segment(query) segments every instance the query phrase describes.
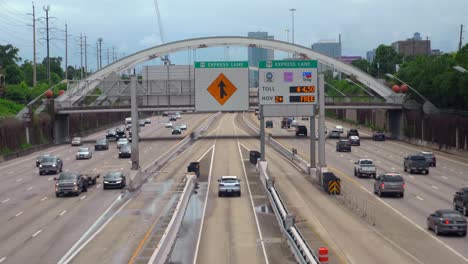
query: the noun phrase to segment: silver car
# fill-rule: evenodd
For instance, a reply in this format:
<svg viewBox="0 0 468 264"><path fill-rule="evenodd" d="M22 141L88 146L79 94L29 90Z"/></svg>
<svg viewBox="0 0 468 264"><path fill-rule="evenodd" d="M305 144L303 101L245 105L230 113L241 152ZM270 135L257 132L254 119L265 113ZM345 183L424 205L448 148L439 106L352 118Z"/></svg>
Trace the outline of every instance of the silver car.
<svg viewBox="0 0 468 264"><path fill-rule="evenodd" d="M91 159L92 157L92 153L90 149L91 148L86 147L82 147L80 148L79 148L76 154L76 160L85 159Z"/></svg>
<svg viewBox="0 0 468 264"><path fill-rule="evenodd" d="M218 196L220 197L226 195L232 194L233 195L241 196L241 192L240 179L236 176L223 176L217 181L219 182L218 189Z"/></svg>
<svg viewBox="0 0 468 264"><path fill-rule="evenodd" d="M374 184L374 193L378 194L380 197L385 194L395 194L401 196L399 197L404 197L404 194L406 186L405 182L403 178L400 174L394 173L386 173L380 175L376 177Z"/></svg>
<svg viewBox="0 0 468 264"><path fill-rule="evenodd" d="M124 138L120 138L117 142L117 148L121 149L120 148L121 146L129 143L128 139Z"/></svg>

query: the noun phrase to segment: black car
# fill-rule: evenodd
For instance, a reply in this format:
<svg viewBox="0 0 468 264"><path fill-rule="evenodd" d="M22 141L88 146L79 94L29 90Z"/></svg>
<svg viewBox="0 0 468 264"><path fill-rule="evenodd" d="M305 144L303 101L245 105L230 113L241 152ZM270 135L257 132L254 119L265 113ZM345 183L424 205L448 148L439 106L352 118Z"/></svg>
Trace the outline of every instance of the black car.
<svg viewBox="0 0 468 264"><path fill-rule="evenodd" d="M303 125L298 125L296 128L296 136L307 136L308 130L307 132L307 127Z"/></svg>
<svg viewBox="0 0 468 264"><path fill-rule="evenodd" d="M55 189L56 197L60 197L62 195L72 194L78 196L82 192L87 192L88 183L86 179L77 172L61 172L58 178L54 178L56 181L55 185Z"/></svg>
<svg viewBox="0 0 468 264"><path fill-rule="evenodd" d="M106 174L103 179L103 189L115 188L119 188L121 189L125 187L126 185L126 179L125 175L121 172L110 172Z"/></svg>
<svg viewBox="0 0 468 264"><path fill-rule="evenodd" d="M119 158L130 158L131 156L131 145L129 144L125 144L127 145L122 145L122 146L119 150Z"/></svg>
<svg viewBox="0 0 468 264"><path fill-rule="evenodd" d="M52 155L49 154L45 154L38 156L36 159L36 167L39 167L40 164L45 157L48 157Z"/></svg>
<svg viewBox="0 0 468 264"><path fill-rule="evenodd" d="M59 157L55 156L44 156L40 164L39 165L39 175L50 173L52 173L56 174L63 171L63 163L61 159Z"/></svg>
<svg viewBox="0 0 468 264"><path fill-rule="evenodd" d="M384 133L381 131L376 131L378 132L374 132L372 136L372 140L377 141L385 141L386 138Z"/></svg>
<svg viewBox="0 0 468 264"><path fill-rule="evenodd" d="M126 131L125 127L121 127L117 129L116 130L115 138L117 139L122 138L126 138L125 129Z"/></svg>
<svg viewBox="0 0 468 264"><path fill-rule="evenodd" d="M108 150L109 148L109 143L107 139L103 138L99 139L97 139L95 144L95 148L96 152L98 150Z"/></svg>
<svg viewBox="0 0 468 264"><path fill-rule="evenodd" d="M344 151L351 152L351 144L349 140L343 139L336 142L336 151L340 152Z"/></svg>
<svg viewBox="0 0 468 264"><path fill-rule="evenodd" d="M164 117L168 116L168 112L163 112L162 116Z"/></svg>
<svg viewBox="0 0 468 264"><path fill-rule="evenodd" d="M408 156L404 158L404 172L409 171L410 175L411 174L415 172L423 173L427 175L429 172L429 165L424 156L419 154L417 155L408 155Z"/></svg>
<svg viewBox="0 0 468 264"><path fill-rule="evenodd" d="M180 128L178 127L176 127L172 129L172 133L170 134L175 135L180 135L182 132Z"/></svg>
<svg viewBox="0 0 468 264"><path fill-rule="evenodd" d="M266 120L265 126L266 124L266 128L273 128L273 121L269 120L267 122Z"/></svg>
<svg viewBox="0 0 468 264"><path fill-rule="evenodd" d="M468 187L464 187L455 193L453 201L454 209L457 210L461 211L463 215L468 216Z"/></svg>
<svg viewBox="0 0 468 264"><path fill-rule="evenodd" d="M169 119L169 121L177 121L177 119L175 115L172 115Z"/></svg>
<svg viewBox="0 0 468 264"><path fill-rule="evenodd" d="M427 227L429 230L433 230L436 235L446 234L450 233L454 234L454 233L464 237L467 233L467 222L463 215L459 212L454 210L448 209L440 209L431 214L427 219Z"/></svg>
<svg viewBox="0 0 468 264"><path fill-rule="evenodd" d="M359 133L357 129L349 129L349 131L347 133L347 138L349 138L351 136L358 136L359 138Z"/></svg>
<svg viewBox="0 0 468 264"><path fill-rule="evenodd" d="M117 131L115 129L111 129L107 131L106 134L106 138L109 139L113 139L117 138Z"/></svg>

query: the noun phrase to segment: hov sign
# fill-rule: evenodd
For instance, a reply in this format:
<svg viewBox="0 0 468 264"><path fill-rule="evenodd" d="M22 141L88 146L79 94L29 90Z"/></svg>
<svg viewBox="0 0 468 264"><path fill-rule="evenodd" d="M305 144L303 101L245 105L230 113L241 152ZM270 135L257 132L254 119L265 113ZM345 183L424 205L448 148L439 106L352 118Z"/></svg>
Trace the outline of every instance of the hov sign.
<svg viewBox="0 0 468 264"><path fill-rule="evenodd" d="M240 61L230 61L224 62L195 62L195 107L196 111L243 111L248 110L249 104L248 73L248 62Z"/></svg>

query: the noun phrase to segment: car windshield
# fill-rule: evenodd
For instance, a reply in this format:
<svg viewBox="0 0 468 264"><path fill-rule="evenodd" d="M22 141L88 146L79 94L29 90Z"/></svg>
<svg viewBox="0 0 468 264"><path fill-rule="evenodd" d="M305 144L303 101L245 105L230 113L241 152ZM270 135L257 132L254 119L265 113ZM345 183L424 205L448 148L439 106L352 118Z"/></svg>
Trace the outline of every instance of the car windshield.
<svg viewBox="0 0 468 264"><path fill-rule="evenodd" d="M463 216L459 213L453 212L449 212L447 213L443 213L441 214L443 218L444 217L448 218L457 217L461 217Z"/></svg>
<svg viewBox="0 0 468 264"><path fill-rule="evenodd" d="M59 180L74 180L76 178L77 174L71 173L61 173L59 177Z"/></svg>
<svg viewBox="0 0 468 264"><path fill-rule="evenodd" d="M75 141L79 141L81 139L78 137L76 137L71 140Z"/></svg>
<svg viewBox="0 0 468 264"><path fill-rule="evenodd" d="M55 158L53 157L43 157L42 160L42 162L54 162L55 160Z"/></svg>
<svg viewBox="0 0 468 264"><path fill-rule="evenodd" d="M239 181L236 179L222 179L222 182L225 183L236 183Z"/></svg>
<svg viewBox="0 0 468 264"><path fill-rule="evenodd" d="M403 182L403 179L401 175L386 175L383 177L383 181L386 182Z"/></svg>
<svg viewBox="0 0 468 264"><path fill-rule="evenodd" d="M434 157L434 154L430 153L423 153L423 156L427 158L431 158Z"/></svg>
<svg viewBox="0 0 468 264"><path fill-rule="evenodd" d="M121 151L130 151L131 150L131 146L129 144L125 144L127 145L123 145L121 148Z"/></svg>
<svg viewBox="0 0 468 264"><path fill-rule="evenodd" d="M103 139L99 139L95 142L98 144L105 144L106 142L107 141Z"/></svg>
<svg viewBox="0 0 468 264"><path fill-rule="evenodd" d="M103 177L106 179L117 179L121 178L122 174L121 172L111 172L107 174Z"/></svg>
<svg viewBox="0 0 468 264"><path fill-rule="evenodd" d="M370 160L363 160L359 163L362 165L373 165L373 162Z"/></svg>
<svg viewBox="0 0 468 264"><path fill-rule="evenodd" d="M425 161L425 157L423 156L411 156L411 158L410 159L414 161Z"/></svg>
<svg viewBox="0 0 468 264"><path fill-rule="evenodd" d="M121 143L126 143L129 141L126 139L119 139L118 142Z"/></svg>
<svg viewBox="0 0 468 264"><path fill-rule="evenodd" d="M79 147L78 152L88 152L89 151L88 148L80 148Z"/></svg>

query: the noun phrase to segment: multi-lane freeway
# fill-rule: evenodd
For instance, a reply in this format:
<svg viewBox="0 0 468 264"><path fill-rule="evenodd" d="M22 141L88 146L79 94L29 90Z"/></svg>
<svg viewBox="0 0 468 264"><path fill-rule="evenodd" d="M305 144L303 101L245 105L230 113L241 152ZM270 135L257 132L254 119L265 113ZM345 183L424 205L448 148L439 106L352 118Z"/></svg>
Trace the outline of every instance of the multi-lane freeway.
<svg viewBox="0 0 468 264"><path fill-rule="evenodd" d="M226 113L216 119L202 137L153 174L139 190L130 194L125 190L102 190L101 181L87 192L75 197L55 198L53 176L39 176L34 163L37 153L1 164L0 209L0 263L58 263L146 263L160 239L190 162L199 160L201 167L198 192L193 195L171 257L172 262L187 263L295 263L294 258L276 222L254 165L249 162L249 150L259 150L259 138L244 121L258 125L258 119L251 113ZM402 171L402 156L424 149L394 141L376 142L362 139L361 146L352 148L351 153L336 153L334 140L326 140L326 155L328 168L341 178L342 196L327 196L312 178L300 171L295 165L267 146L268 171L287 208L296 215L296 224L312 249L327 245L330 250L330 263L468 263L468 241L467 237L445 236L438 237L426 230L426 217L437 208L452 208L452 197L456 190L465 185L464 172L468 166L463 158L437 153L438 165L427 175L410 175ZM173 147L193 129L202 124L211 114L189 114L176 122L188 124L189 130L171 140L157 140L170 136L170 130L161 125L168 118L156 117L139 133L143 140L140 145L140 161L143 169ZM360 158L371 158L376 162L378 172L396 171L402 174L407 184L405 198L379 197L373 194L373 180L353 177L353 162ZM106 172L112 170L128 171L130 167L129 159L118 159L114 142L108 151L96 152L91 160L74 161L76 147L58 146L43 151L60 156L64 161L64 170L77 171ZM309 153L309 139L294 137L294 131L280 128L280 119L272 119L274 127L266 130L288 149L295 148L307 161ZM240 177L242 194L238 197L218 197L218 178L224 175L234 175ZM125 196L125 203L109 218L97 221L113 203ZM85 138L92 141L104 135L102 131ZM89 230L100 231L94 236L85 236ZM326 124L329 129L336 125L332 120Z"/></svg>

